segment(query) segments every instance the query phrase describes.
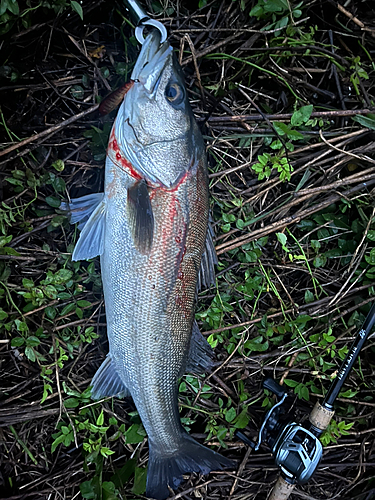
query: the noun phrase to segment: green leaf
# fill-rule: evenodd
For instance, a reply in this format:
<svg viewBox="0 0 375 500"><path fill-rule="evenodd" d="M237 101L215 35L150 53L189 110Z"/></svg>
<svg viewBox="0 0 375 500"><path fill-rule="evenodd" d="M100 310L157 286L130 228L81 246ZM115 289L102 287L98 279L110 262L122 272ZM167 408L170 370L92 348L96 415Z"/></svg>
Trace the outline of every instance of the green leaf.
<svg viewBox="0 0 375 500"><path fill-rule="evenodd" d="M115 452L106 447L101 447L100 452L102 456L107 457L115 453Z"/></svg>
<svg viewBox="0 0 375 500"><path fill-rule="evenodd" d="M36 360L35 352L33 348L28 346L28 347L25 348L25 354L28 359L33 362L37 361Z"/></svg>
<svg viewBox="0 0 375 500"><path fill-rule="evenodd" d="M3 247L11 241L13 236L9 235L11 236L0 236L0 248Z"/></svg>
<svg viewBox="0 0 375 500"><path fill-rule="evenodd" d="M1 321L7 318L8 317L8 313L6 313L1 307L0 309L0 321Z"/></svg>
<svg viewBox="0 0 375 500"><path fill-rule="evenodd" d="M120 76L127 76L129 70L129 66L127 62L119 62L116 66L116 74Z"/></svg>
<svg viewBox="0 0 375 500"><path fill-rule="evenodd" d="M73 271L66 269L60 269L57 274L60 279L66 282L67 281L71 279L73 275Z"/></svg>
<svg viewBox="0 0 375 500"><path fill-rule="evenodd" d="M313 110L313 105L306 105L308 106L303 106L298 110L294 112L291 118L291 125L293 126L297 126L297 127L308 121L310 117Z"/></svg>
<svg viewBox="0 0 375 500"><path fill-rule="evenodd" d="M32 280L25 278L23 278L22 283L22 284L24 287L29 289L34 287L34 282Z"/></svg>
<svg viewBox="0 0 375 500"><path fill-rule="evenodd" d="M84 90L82 86L78 85L75 85L70 88L70 92L73 98L78 100L82 100L84 97Z"/></svg>
<svg viewBox="0 0 375 500"><path fill-rule="evenodd" d="M318 268L319 267L324 267L327 261L327 259L325 255L323 254L316 256L313 261L313 265Z"/></svg>
<svg viewBox="0 0 375 500"><path fill-rule="evenodd" d="M78 306L82 308L91 306L91 302L90 302L86 300L78 300L77 303Z"/></svg>
<svg viewBox="0 0 375 500"><path fill-rule="evenodd" d="M139 443L143 441L145 436L146 436L146 433L143 428L140 424L133 424L125 433L125 442L128 444L135 444Z"/></svg>
<svg viewBox="0 0 375 500"><path fill-rule="evenodd" d="M367 236L367 238L371 241L375 241L375 230L370 230L372 231L368 231Z"/></svg>
<svg viewBox="0 0 375 500"><path fill-rule="evenodd" d="M45 199L46 203L52 207L55 208L59 208L61 203L60 199L53 196L47 196Z"/></svg>
<svg viewBox="0 0 375 500"><path fill-rule="evenodd" d="M76 306L75 303L70 303L65 306L61 312L61 314L59 315L63 316L67 314L68 314L74 310L75 310Z"/></svg>
<svg viewBox="0 0 375 500"><path fill-rule="evenodd" d="M51 446L51 451L52 453L56 450L57 446L63 442L64 441L66 436L62 433L53 441L53 442ZM95 497L90 497L93 498ZM86 496L85 498L87 498Z"/></svg>
<svg viewBox="0 0 375 500"><path fill-rule="evenodd" d="M123 488L126 483L127 483L131 476L135 471L136 461L137 460L133 458L133 459L128 460L121 469L117 469L114 474L111 478L111 480L115 485L118 488Z"/></svg>
<svg viewBox="0 0 375 500"><path fill-rule="evenodd" d="M19 14L19 6L17 1L15 2L12 1L8 2L8 10L13 14L16 16L20 15Z"/></svg>
<svg viewBox="0 0 375 500"><path fill-rule="evenodd" d="M47 298L52 299L56 299L57 295L57 291L55 287L52 285L46 285L44 288L44 293ZM55 313L53 317L49 319L53 319L55 317L56 313ZM45 309L51 309L51 307L49 307Z"/></svg>
<svg viewBox="0 0 375 500"><path fill-rule="evenodd" d="M225 420L229 423L233 421L236 417L236 410L232 407L228 409L225 414Z"/></svg>
<svg viewBox="0 0 375 500"><path fill-rule="evenodd" d="M113 482L105 481L102 483L103 499L104 500L118 500L118 498L115 486Z"/></svg>
<svg viewBox="0 0 375 500"><path fill-rule="evenodd" d="M61 172L65 169L64 161L59 159L52 163L52 167L59 172Z"/></svg>
<svg viewBox="0 0 375 500"><path fill-rule="evenodd" d="M11 346L14 347L18 347L22 346L25 342L25 339L22 337L16 337L11 340Z"/></svg>
<svg viewBox="0 0 375 500"><path fill-rule="evenodd" d="M298 386L298 382L295 381L290 379L284 379L284 384L288 386L289 387L294 387Z"/></svg>
<svg viewBox="0 0 375 500"><path fill-rule="evenodd" d="M283 245L281 246L285 246L287 242L287 236L283 233L276 233L276 234L278 241Z"/></svg>
<svg viewBox="0 0 375 500"><path fill-rule="evenodd" d="M35 347L39 345L40 345L40 339L35 336L29 336L26 340L26 345L31 347Z"/></svg>
<svg viewBox="0 0 375 500"><path fill-rule="evenodd" d="M69 398L64 401L64 406L67 408L75 408L79 406L79 400L76 398L72 398L74 397L70 398Z"/></svg>
<svg viewBox="0 0 375 500"><path fill-rule="evenodd" d="M103 410L102 410L96 421L96 425L98 426L102 426L104 423L104 415Z"/></svg>
<svg viewBox="0 0 375 500"><path fill-rule="evenodd" d="M246 428L249 422L249 416L248 416L246 408L245 409L241 411L241 412L236 419L235 418L234 424L236 428L241 429Z"/></svg>
<svg viewBox="0 0 375 500"><path fill-rule="evenodd" d="M315 298L313 293L309 290L306 290L305 293L305 303L308 304L314 302Z"/></svg>
<svg viewBox="0 0 375 500"><path fill-rule="evenodd" d="M361 115L354 116L352 119L357 122L361 124L363 126L370 129L375 130L375 115L373 114L369 114L365 116Z"/></svg>
<svg viewBox="0 0 375 500"><path fill-rule="evenodd" d="M58 193L62 193L65 191L66 187L65 181L61 178L59 177L55 177L51 184Z"/></svg>
<svg viewBox="0 0 375 500"><path fill-rule="evenodd" d="M77 1L73 0L71 0L71 6L74 11L77 12L77 13L83 22L83 10L81 6Z"/></svg>
<svg viewBox="0 0 375 500"><path fill-rule="evenodd" d="M16 318L15 323L18 332L24 332L28 331L28 327L26 323L27 322L22 321Z"/></svg>
<svg viewBox="0 0 375 500"><path fill-rule="evenodd" d="M365 255L365 259L367 263L373 266L374 264L375 266L375 248L372 248L368 257L368 255Z"/></svg>
<svg viewBox="0 0 375 500"><path fill-rule="evenodd" d="M136 495L141 495L145 493L146 489L147 469L145 468L136 467L135 470L135 474L134 485L131 491Z"/></svg>

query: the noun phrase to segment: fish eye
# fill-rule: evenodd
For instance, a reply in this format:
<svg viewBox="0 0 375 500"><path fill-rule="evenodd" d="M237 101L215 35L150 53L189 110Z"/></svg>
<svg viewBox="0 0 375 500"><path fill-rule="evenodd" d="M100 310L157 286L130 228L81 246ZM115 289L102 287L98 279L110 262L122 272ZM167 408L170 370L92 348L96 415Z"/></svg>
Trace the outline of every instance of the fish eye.
<svg viewBox="0 0 375 500"><path fill-rule="evenodd" d="M180 104L183 100L184 96L184 93L182 87L176 83L172 83L167 86L165 91L165 95L169 102L176 105Z"/></svg>

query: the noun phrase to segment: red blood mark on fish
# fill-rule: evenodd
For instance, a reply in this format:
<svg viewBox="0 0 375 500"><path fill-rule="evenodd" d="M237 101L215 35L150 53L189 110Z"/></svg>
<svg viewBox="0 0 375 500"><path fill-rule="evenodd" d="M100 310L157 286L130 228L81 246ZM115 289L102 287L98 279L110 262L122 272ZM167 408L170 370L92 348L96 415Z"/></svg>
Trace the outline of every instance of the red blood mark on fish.
<svg viewBox="0 0 375 500"><path fill-rule="evenodd" d="M184 274L183 272L179 270L177 275L177 279L183 280L184 278Z"/></svg>
<svg viewBox="0 0 375 500"><path fill-rule="evenodd" d="M137 180L141 180L142 176L137 172L129 161L124 157L118 144L117 140L115 136L115 126L113 126L108 145L107 153L108 155L116 165Z"/></svg>

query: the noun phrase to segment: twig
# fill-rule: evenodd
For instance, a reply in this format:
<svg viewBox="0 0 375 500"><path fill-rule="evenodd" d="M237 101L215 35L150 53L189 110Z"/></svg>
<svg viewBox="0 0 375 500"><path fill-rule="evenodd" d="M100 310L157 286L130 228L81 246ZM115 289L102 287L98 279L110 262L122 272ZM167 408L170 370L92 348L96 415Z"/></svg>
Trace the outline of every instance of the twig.
<svg viewBox="0 0 375 500"><path fill-rule="evenodd" d="M321 131L320 129L319 134L324 143L328 145L331 148L339 152L359 160L364 160L370 163L371 163L375 164L375 160L372 159L367 156L360 156L352 153L348 151L343 150L332 144L326 139L324 138L322 130Z"/></svg>
<svg viewBox="0 0 375 500"><path fill-rule="evenodd" d="M241 463L239 467L234 481L229 494L229 497L232 496L237 486L239 480L243 472L250 455L252 450L252 448L248 447L245 454L244 458Z"/></svg>
<svg viewBox="0 0 375 500"><path fill-rule="evenodd" d="M169 500L178 500L178 499L183 497L201 488L206 486L214 481L213 479L210 480L205 482L201 484L194 487L188 489L170 498Z"/></svg>
<svg viewBox="0 0 375 500"><path fill-rule="evenodd" d="M59 123L41 132L23 140L1 151L0 152L0 157L5 155L32 142L42 139L51 134L57 132L80 119L85 116L94 112L99 108L99 104L97 104Z"/></svg>
<svg viewBox="0 0 375 500"><path fill-rule="evenodd" d="M246 115L236 115L232 116L228 115L210 117L208 120L210 123L219 122L223 122L230 121L228 122L249 121L262 121L266 119L271 120L276 120L280 121L284 120L288 120L292 117L292 113L286 113L282 114ZM311 113L311 118L330 118L348 116L352 116L369 114L374 112L374 110L368 109L363 109L361 110L336 110L319 112L315 112Z"/></svg>
<svg viewBox="0 0 375 500"><path fill-rule="evenodd" d="M304 210L302 210L296 214L285 218L270 224L266 227L258 229L227 242L217 246L216 247L217 256L221 254L267 235L299 221L304 218L306 218L319 211L338 201L343 197L347 197L365 188L367 188L375 184L375 178L365 183L362 183L348 190L341 194L337 194L330 196L324 201Z"/></svg>
<svg viewBox="0 0 375 500"><path fill-rule="evenodd" d="M241 33L235 32L237 33L233 35L224 40L221 41L213 45L206 48L201 51L196 53L196 58L198 58L202 57L231 42L241 35ZM188 64L193 61L193 58L194 57L190 56L181 62L181 66L184 66ZM207 31L207 29L204 30Z"/></svg>

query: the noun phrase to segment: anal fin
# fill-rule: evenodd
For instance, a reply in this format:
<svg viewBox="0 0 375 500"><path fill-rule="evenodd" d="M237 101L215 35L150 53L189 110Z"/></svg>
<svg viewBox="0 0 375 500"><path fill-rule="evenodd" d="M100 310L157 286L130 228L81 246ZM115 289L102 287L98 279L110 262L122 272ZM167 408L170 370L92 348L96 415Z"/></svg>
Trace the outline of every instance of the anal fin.
<svg viewBox="0 0 375 500"><path fill-rule="evenodd" d="M214 353L211 347L200 331L196 321L193 321L192 334L190 348L188 360L186 368L186 372L195 373L197 374L205 372L211 371L213 367Z"/></svg>
<svg viewBox="0 0 375 500"><path fill-rule="evenodd" d="M108 354L106 358L99 368L92 380L92 384L91 398L97 400L106 397L128 397L130 393L121 380L113 364L110 354Z"/></svg>

